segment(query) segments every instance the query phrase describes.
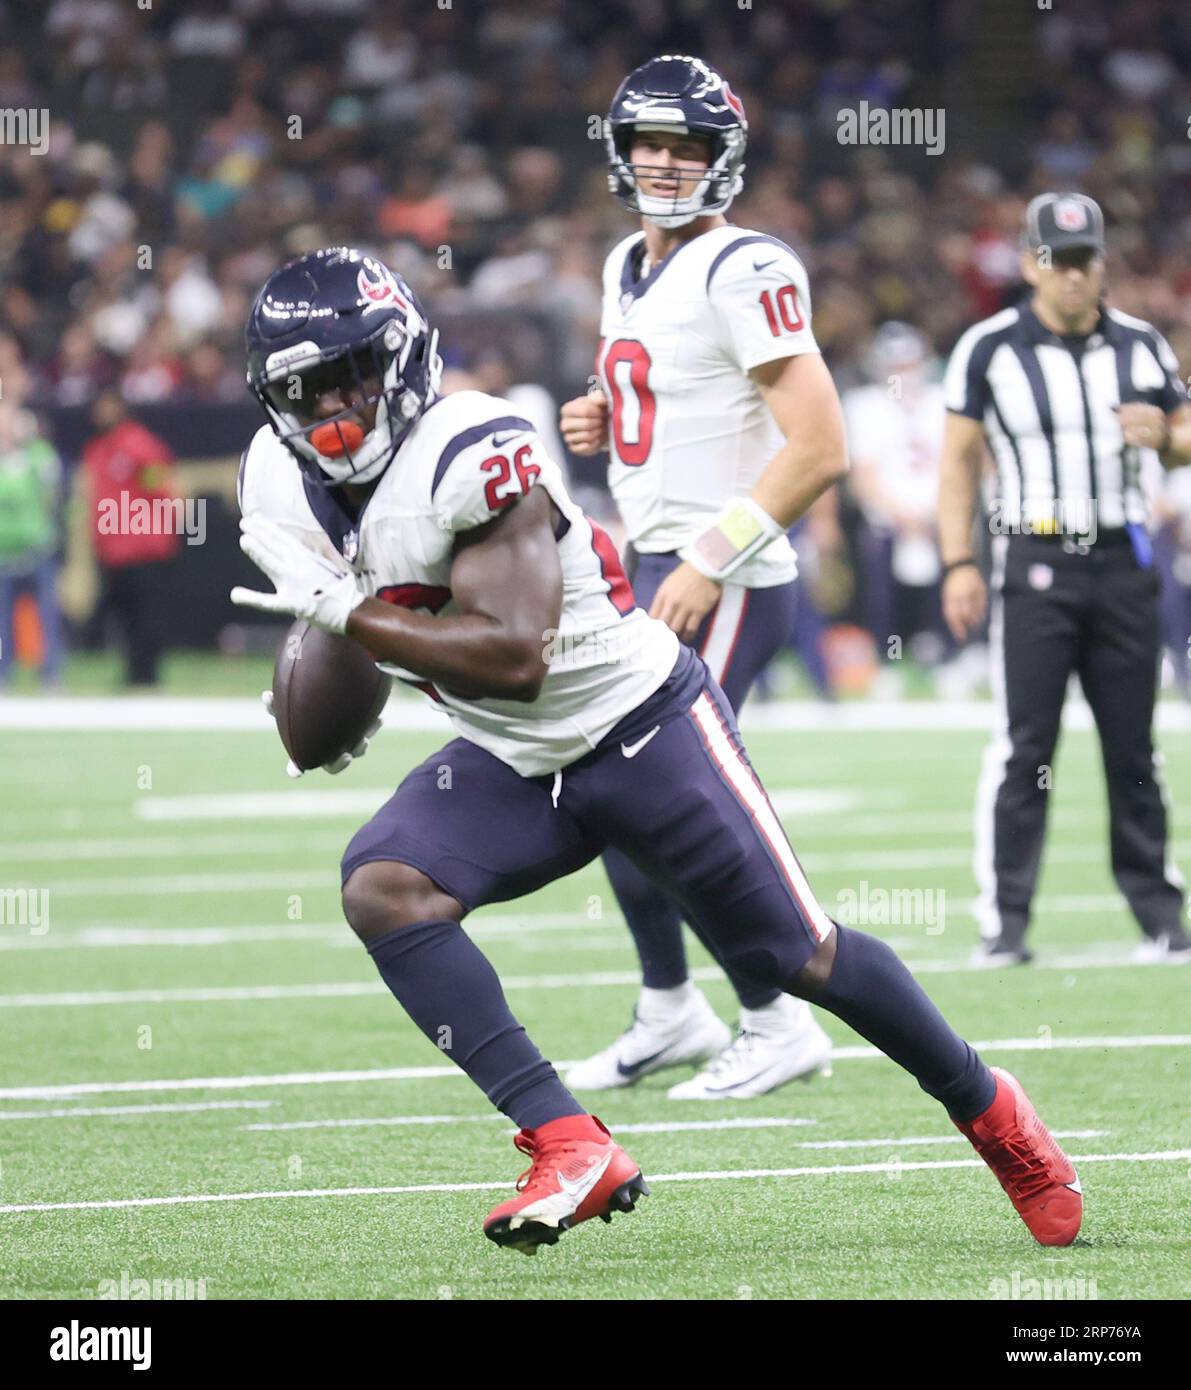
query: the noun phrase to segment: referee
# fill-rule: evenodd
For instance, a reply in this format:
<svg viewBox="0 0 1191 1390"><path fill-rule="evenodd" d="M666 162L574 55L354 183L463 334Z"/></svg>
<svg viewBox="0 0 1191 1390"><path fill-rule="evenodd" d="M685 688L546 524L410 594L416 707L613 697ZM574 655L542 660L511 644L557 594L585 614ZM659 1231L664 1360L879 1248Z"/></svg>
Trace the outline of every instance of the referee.
<svg viewBox="0 0 1191 1390"><path fill-rule="evenodd" d="M1151 449L1167 469L1191 463L1191 408L1170 346L1150 324L1104 305L1104 222L1099 205L1079 193L1044 193L1028 204L1023 237L1022 274L1033 291L1026 300L971 327L954 348L945 379L946 424L939 486L944 618L960 642L983 622L987 593L973 554L973 523L986 441L997 475L990 510L993 599L989 634L998 726L985 756L976 812L976 864L983 944L976 959L991 966L1028 962L1026 936L1042 850L1053 758L1069 676L1077 672L1099 732L1108 790L1113 874L1145 937L1141 958L1191 961L1191 941L1183 925L1183 881L1167 857L1167 816L1151 737L1159 658L1159 578L1152 562L1140 468Z"/></svg>

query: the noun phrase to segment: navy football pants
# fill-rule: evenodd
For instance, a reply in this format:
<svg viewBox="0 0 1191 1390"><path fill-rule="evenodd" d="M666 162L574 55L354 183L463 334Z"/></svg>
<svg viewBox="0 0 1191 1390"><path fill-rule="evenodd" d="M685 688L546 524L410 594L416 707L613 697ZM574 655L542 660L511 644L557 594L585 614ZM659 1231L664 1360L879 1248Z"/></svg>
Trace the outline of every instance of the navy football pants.
<svg viewBox="0 0 1191 1390"><path fill-rule="evenodd" d="M833 925L817 901L745 752L729 703L700 660L684 647L672 675L657 692L618 724L593 752L554 776L524 778L480 746L458 738L413 770L377 815L354 836L343 858L343 881L368 861L393 860L415 866L469 910L482 904L519 898L585 865L611 845L621 850L641 872L673 899L719 960L747 989L776 995L798 973Z"/></svg>

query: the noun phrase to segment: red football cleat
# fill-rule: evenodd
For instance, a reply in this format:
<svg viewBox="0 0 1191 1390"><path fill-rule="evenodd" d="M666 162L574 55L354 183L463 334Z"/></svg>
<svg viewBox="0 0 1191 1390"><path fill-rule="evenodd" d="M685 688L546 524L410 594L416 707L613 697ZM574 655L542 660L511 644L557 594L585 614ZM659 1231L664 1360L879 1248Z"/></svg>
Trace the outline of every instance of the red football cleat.
<svg viewBox="0 0 1191 1390"><path fill-rule="evenodd" d="M611 1138L605 1126L595 1117L584 1115L559 1118L531 1131L519 1131L513 1144L532 1159L530 1168L516 1181L518 1195L495 1208L486 1219L483 1232L493 1241L533 1256L540 1244L556 1244L561 1234L573 1226L597 1216L609 1222L613 1211L632 1212L637 1199L649 1191L636 1163Z"/></svg>
<svg viewBox="0 0 1191 1390"><path fill-rule="evenodd" d="M1037 1114L1020 1083L1004 1069L991 1068L997 1083L995 1098L987 1110L968 1123L957 1125L994 1173L1037 1242L1049 1246L1069 1246L1080 1229L1082 1213L1082 1191L1075 1169Z"/></svg>

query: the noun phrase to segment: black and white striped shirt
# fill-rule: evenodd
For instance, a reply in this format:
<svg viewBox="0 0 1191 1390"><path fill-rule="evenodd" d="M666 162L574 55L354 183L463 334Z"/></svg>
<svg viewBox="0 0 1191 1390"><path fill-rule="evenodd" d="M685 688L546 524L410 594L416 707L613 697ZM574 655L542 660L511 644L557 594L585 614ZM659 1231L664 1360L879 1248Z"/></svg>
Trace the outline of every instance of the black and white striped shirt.
<svg viewBox="0 0 1191 1390"><path fill-rule="evenodd" d="M1163 337L1147 322L1102 305L1098 323L1088 335L1062 337L1043 326L1027 301L974 325L959 340L949 362L944 384L946 408L982 423L999 473L998 509L1008 527L1029 526L1044 518L1094 515L1101 529L1146 522L1148 509L1140 479L1143 450L1125 445L1115 408L1126 401L1156 404L1169 414L1188 398L1174 354Z"/></svg>

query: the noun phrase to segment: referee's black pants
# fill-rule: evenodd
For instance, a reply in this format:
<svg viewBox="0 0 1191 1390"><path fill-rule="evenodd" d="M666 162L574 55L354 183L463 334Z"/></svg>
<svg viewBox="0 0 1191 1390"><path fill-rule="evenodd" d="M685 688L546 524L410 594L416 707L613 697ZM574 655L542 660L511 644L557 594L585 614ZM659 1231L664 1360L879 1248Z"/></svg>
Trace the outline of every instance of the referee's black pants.
<svg viewBox="0 0 1191 1390"><path fill-rule="evenodd" d="M1157 570L1140 566L1125 533L1102 532L1100 540L1083 554L1059 538L1023 535L1000 539L994 561L990 631L993 684L1001 725L986 755L977 811L976 868L981 890L982 934L1010 949L1020 945L1026 933L1041 857L1054 753L1069 676L1076 672L1098 728L1108 791L1112 870L1119 888L1148 938L1182 931L1183 890L1177 871L1167 869L1167 812L1155 765L1152 731L1160 646Z"/></svg>

